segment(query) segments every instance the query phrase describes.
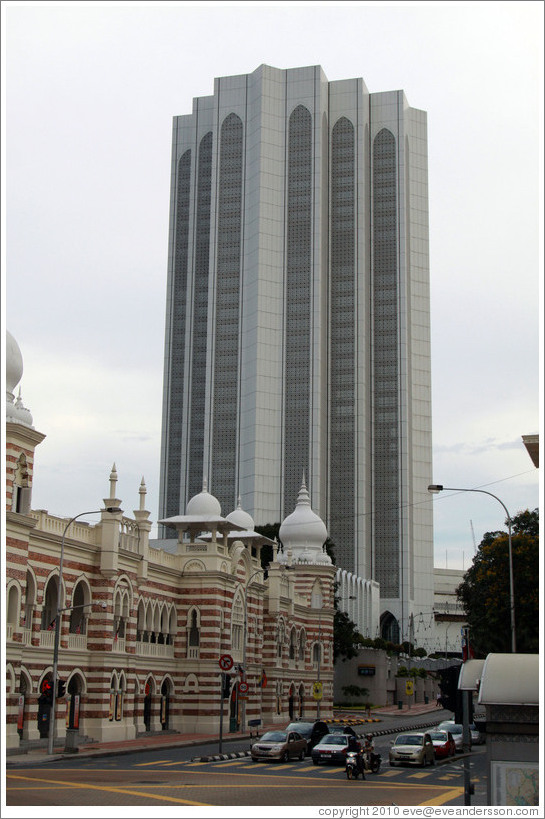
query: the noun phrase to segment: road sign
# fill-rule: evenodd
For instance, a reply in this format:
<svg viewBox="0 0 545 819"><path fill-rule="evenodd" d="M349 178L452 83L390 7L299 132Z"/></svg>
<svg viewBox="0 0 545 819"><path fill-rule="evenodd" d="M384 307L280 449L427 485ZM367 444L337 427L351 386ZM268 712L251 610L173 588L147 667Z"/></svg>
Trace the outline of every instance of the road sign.
<svg viewBox="0 0 545 819"><path fill-rule="evenodd" d="M406 693L409 697L413 694L414 690L414 686L413 681L409 680L407 680L406 685Z"/></svg>
<svg viewBox="0 0 545 819"><path fill-rule="evenodd" d="M321 682L314 682L313 685L312 694L313 692L313 698L317 701L322 700L323 692L323 687Z"/></svg>
<svg viewBox="0 0 545 819"><path fill-rule="evenodd" d="M249 690L249 685L246 681L241 681L239 684L239 690L240 694L247 694Z"/></svg>
<svg viewBox="0 0 545 819"><path fill-rule="evenodd" d="M230 654L225 654L220 657L219 662L220 667L223 671L227 671L231 669L233 665L233 659Z"/></svg>

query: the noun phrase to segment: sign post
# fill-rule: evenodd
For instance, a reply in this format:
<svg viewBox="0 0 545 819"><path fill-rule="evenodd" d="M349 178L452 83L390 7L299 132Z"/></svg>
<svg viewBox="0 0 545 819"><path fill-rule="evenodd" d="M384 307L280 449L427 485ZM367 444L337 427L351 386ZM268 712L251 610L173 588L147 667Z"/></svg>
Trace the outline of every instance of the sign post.
<svg viewBox="0 0 545 819"><path fill-rule="evenodd" d="M232 668L233 664L233 660L230 654L224 654L219 659L219 665L221 670L220 681L220 713L219 736L219 753L223 752L222 751L223 727L224 696L224 692L226 680L226 672Z"/></svg>

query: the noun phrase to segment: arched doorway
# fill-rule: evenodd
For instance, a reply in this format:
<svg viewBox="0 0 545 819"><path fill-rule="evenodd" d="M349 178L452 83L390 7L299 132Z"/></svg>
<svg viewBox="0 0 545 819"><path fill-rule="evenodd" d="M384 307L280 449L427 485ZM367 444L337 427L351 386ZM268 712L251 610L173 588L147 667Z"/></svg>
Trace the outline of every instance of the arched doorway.
<svg viewBox="0 0 545 819"><path fill-rule="evenodd" d="M290 721L292 721L294 717L294 702L295 688L293 684L289 688L288 704L288 708Z"/></svg>
<svg viewBox="0 0 545 819"><path fill-rule="evenodd" d="M149 680L145 684L144 700L143 715L143 719L145 727L146 732L151 730L152 699L152 686Z"/></svg>
<svg viewBox="0 0 545 819"><path fill-rule="evenodd" d="M304 707L304 688L303 684L300 684L299 688L298 697L299 711L298 715L299 719L302 719L303 715Z"/></svg>

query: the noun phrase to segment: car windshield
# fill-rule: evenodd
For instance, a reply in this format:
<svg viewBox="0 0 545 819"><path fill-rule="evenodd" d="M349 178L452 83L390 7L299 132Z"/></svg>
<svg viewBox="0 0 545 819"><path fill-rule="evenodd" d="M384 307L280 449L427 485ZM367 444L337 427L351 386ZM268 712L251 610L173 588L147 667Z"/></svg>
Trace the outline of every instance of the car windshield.
<svg viewBox="0 0 545 819"><path fill-rule="evenodd" d="M434 732L430 732L430 736L432 740L439 740L443 742L445 742L448 740L448 736L447 732L443 731L436 731Z"/></svg>
<svg viewBox="0 0 545 819"><path fill-rule="evenodd" d="M301 734L311 733L313 727L313 723L292 723L288 726L287 731L295 731Z"/></svg>
<svg viewBox="0 0 545 819"><path fill-rule="evenodd" d="M422 745L422 736L416 734L414 735L401 735L397 737L394 744L397 745Z"/></svg>
<svg viewBox="0 0 545 819"><path fill-rule="evenodd" d="M449 723L443 723L438 726L438 730L445 730L449 731L453 734L461 734L463 730L463 726L461 724Z"/></svg>
<svg viewBox="0 0 545 819"><path fill-rule="evenodd" d="M272 742L285 742L287 738L286 732L280 731L268 731L261 737L261 741Z"/></svg>
<svg viewBox="0 0 545 819"><path fill-rule="evenodd" d="M345 745L348 741L346 735L336 734L331 734L323 738L321 745L327 744L325 745Z"/></svg>

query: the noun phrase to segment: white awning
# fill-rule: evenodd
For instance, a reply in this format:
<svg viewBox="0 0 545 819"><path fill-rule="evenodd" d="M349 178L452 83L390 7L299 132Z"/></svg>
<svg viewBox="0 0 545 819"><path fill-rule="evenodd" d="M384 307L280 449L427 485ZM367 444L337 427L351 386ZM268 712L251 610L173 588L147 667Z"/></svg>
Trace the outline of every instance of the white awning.
<svg viewBox="0 0 545 819"><path fill-rule="evenodd" d="M484 662L478 699L479 703L485 705L539 705L539 654L518 654L489 654Z"/></svg>
<svg viewBox="0 0 545 819"><path fill-rule="evenodd" d="M461 690L477 691L479 688L479 682L482 678L482 673L485 660L481 660L471 659L462 664L458 684L458 689Z"/></svg>

